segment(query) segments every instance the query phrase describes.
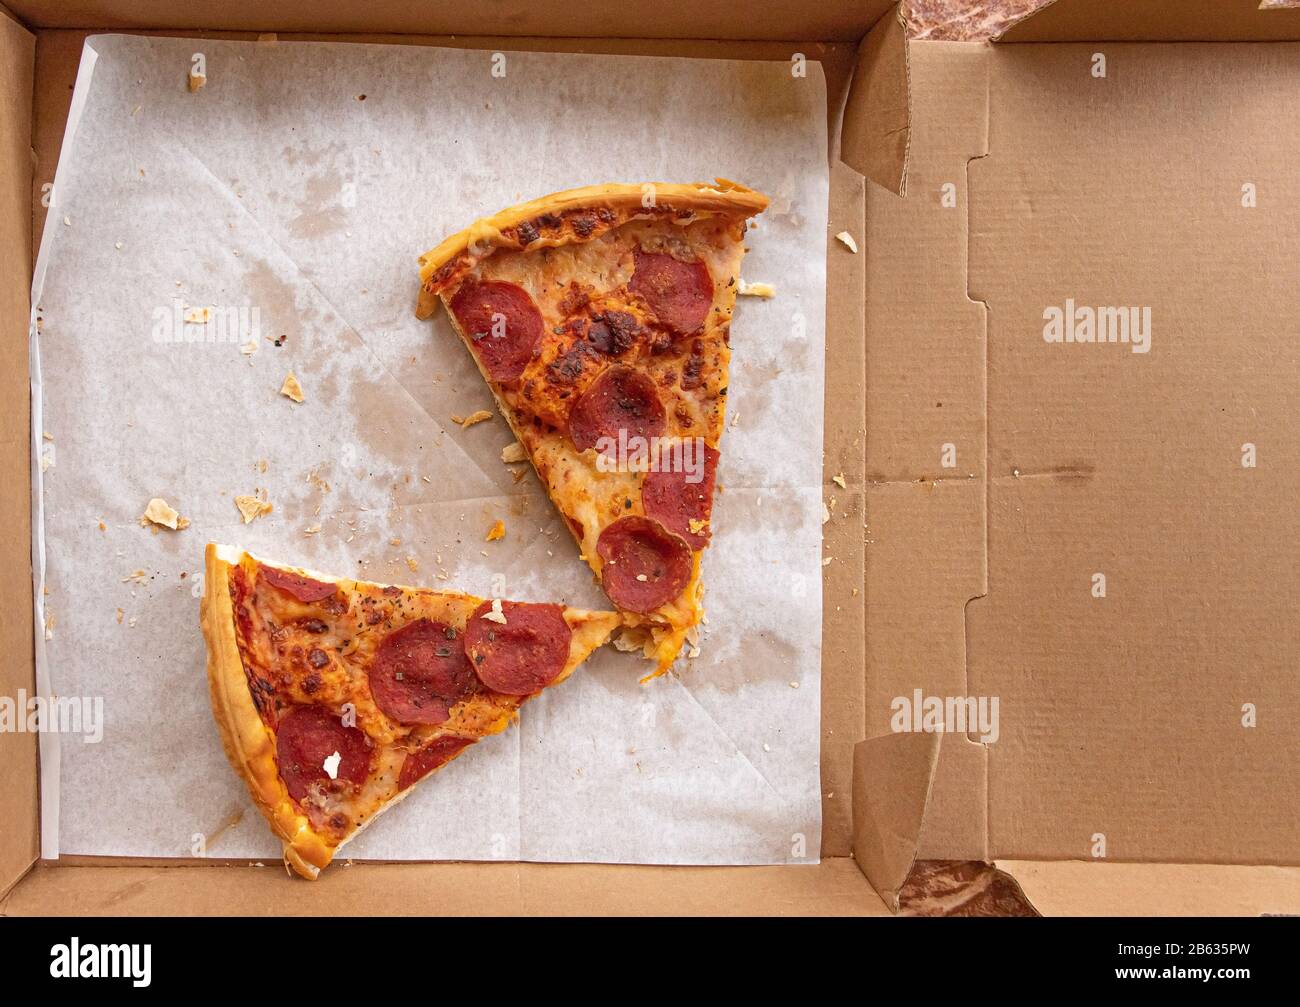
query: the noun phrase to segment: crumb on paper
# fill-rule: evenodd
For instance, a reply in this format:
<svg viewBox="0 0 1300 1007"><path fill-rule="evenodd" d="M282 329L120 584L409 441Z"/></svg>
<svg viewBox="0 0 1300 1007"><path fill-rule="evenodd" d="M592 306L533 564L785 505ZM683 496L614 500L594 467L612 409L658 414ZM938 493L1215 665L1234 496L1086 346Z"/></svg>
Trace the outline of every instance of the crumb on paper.
<svg viewBox="0 0 1300 1007"><path fill-rule="evenodd" d="M493 598L491 606L491 610L484 613L482 619L504 625L508 623L505 615L502 610L502 604L500 598Z"/></svg>
<svg viewBox="0 0 1300 1007"><path fill-rule="evenodd" d="M405 561L408 568L412 573L418 572L419 564L417 558L413 556L407 556Z"/></svg>
<svg viewBox="0 0 1300 1007"><path fill-rule="evenodd" d="M121 625L124 620L124 610L119 606L116 610L116 620L117 624Z"/></svg>
<svg viewBox="0 0 1300 1007"><path fill-rule="evenodd" d="M120 579L124 583L130 582L139 583L144 583L148 578L148 574L146 570L142 569L138 569Z"/></svg>
<svg viewBox="0 0 1300 1007"><path fill-rule="evenodd" d="M857 255L858 247L854 238L848 231L841 231L834 236L853 253Z"/></svg>
<svg viewBox="0 0 1300 1007"><path fill-rule="evenodd" d="M259 347L256 341L250 340L240 345L239 349L241 353L246 356L251 356L256 353Z"/></svg>
<svg viewBox="0 0 1300 1007"><path fill-rule="evenodd" d="M188 90L191 92L196 92L205 86L207 78L205 73L199 72L196 68L192 68L188 75Z"/></svg>
<svg viewBox="0 0 1300 1007"><path fill-rule="evenodd" d="M244 524L249 524L256 518L272 512L273 506L268 500L255 495L239 495L234 498L234 502L242 517Z"/></svg>
<svg viewBox="0 0 1300 1007"><path fill-rule="evenodd" d="M42 437L45 441L52 442L54 439L53 435L47 431L43 431Z"/></svg>
<svg viewBox="0 0 1300 1007"><path fill-rule="evenodd" d="M185 309L183 316L183 322L191 324L207 324L211 317L211 307L190 307Z"/></svg>
<svg viewBox="0 0 1300 1007"><path fill-rule="evenodd" d="M474 425L492 419L492 413L487 410L478 410L459 421L462 429L468 428Z"/></svg>
<svg viewBox="0 0 1300 1007"><path fill-rule="evenodd" d="M498 541L506 537L506 527L503 520L498 519L491 527L486 534L485 541L490 542Z"/></svg>
<svg viewBox="0 0 1300 1007"><path fill-rule="evenodd" d="M72 223L69 215L64 215L63 220L64 225L70 227Z"/></svg>
<svg viewBox="0 0 1300 1007"><path fill-rule="evenodd" d="M728 424L729 428L733 429L737 426L739 418L739 409L732 411L731 417Z"/></svg>
<svg viewBox="0 0 1300 1007"><path fill-rule="evenodd" d="M319 524L315 524L304 529L304 534L309 535L314 535L320 533L322 526Z"/></svg>
<svg viewBox="0 0 1300 1007"><path fill-rule="evenodd" d="M823 512L822 517L822 523L823 525L827 523L831 520L831 514L827 505L823 500L822 509Z"/></svg>
<svg viewBox="0 0 1300 1007"><path fill-rule="evenodd" d="M286 375L282 383L279 393L296 403L302 403L305 397L300 382L290 370Z"/></svg>
<svg viewBox="0 0 1300 1007"><path fill-rule="evenodd" d="M149 501L140 519L141 526L147 526L151 525L165 527L172 530L183 530L190 525L189 519L183 517L162 498L156 497Z"/></svg>
<svg viewBox="0 0 1300 1007"><path fill-rule="evenodd" d="M750 283L741 278L738 283L737 294L741 296L750 296L768 299L775 297L776 289L771 283L763 282Z"/></svg>
<svg viewBox="0 0 1300 1007"><path fill-rule="evenodd" d="M828 567L833 560L833 556L826 556L822 562L822 567Z"/></svg>
<svg viewBox="0 0 1300 1007"><path fill-rule="evenodd" d="M527 461L527 455L523 446L518 441L514 441L501 450L501 461L506 464L512 464Z"/></svg>
<svg viewBox="0 0 1300 1007"><path fill-rule="evenodd" d="M842 489L848 489L844 475L842 474L837 474L832 477L832 482L834 483Z"/></svg>

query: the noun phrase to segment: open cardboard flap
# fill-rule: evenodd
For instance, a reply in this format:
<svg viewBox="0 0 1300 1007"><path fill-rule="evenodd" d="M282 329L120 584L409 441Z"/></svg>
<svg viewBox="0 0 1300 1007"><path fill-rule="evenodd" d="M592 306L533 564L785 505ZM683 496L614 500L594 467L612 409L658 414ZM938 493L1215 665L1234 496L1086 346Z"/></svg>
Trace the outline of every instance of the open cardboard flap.
<svg viewBox="0 0 1300 1007"><path fill-rule="evenodd" d="M856 855L876 888L892 906L912 858L1152 861L1271 864L1300 863L1300 798L1289 713L1300 701L1300 631L1291 611L1300 586L1292 545L1299 535L1300 445L1292 435L1300 290L1286 278L1300 226L1291 210L1300 196L1300 44L911 44L885 23L847 102L843 157L874 180L867 192L867 734L857 753ZM1047 41L1049 24L1072 42L1091 24L1101 38L1300 39L1300 12L1258 11L1255 4L1125 4L1061 0L1004 37ZM977 728L919 739L890 725L897 697L996 697L1000 731L985 745ZM909 139L883 159L851 119L874 119L881 104ZM1089 309L1103 342L1055 341L1062 326L1086 338Z"/></svg>

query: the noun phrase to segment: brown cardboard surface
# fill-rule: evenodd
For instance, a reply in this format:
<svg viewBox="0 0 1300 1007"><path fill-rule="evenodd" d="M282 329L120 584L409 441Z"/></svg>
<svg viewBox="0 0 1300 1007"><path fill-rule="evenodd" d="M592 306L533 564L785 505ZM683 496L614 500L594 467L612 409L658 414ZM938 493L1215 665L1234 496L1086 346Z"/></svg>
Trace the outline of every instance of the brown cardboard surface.
<svg viewBox="0 0 1300 1007"><path fill-rule="evenodd" d="M311 884L288 876L278 862L264 866L76 866L41 864L0 905L2 915L46 915L74 911L89 915L482 915L801 915L884 916L886 909L850 858L829 858L818 865L727 868L463 863L441 864L336 864L321 882Z"/></svg>
<svg viewBox="0 0 1300 1007"><path fill-rule="evenodd" d="M1108 45L1108 77L1090 77L1091 45L1001 46L990 49L990 156L972 164L970 288L988 304L989 591L969 608L971 691L1001 697L1004 730L989 752L990 849L996 857L1087 858L1096 833L1107 836L1107 856L1122 860L1300 863L1300 780L1296 777L1293 712L1300 704L1300 629L1293 615L1300 587L1293 546L1300 537L1300 442L1293 436L1300 288L1277 271L1300 240L1294 207L1300 198L1300 45ZM1127 345L1049 344L1042 337L1044 309L1068 298L1084 305L1149 305L1153 321L1150 353L1134 354ZM1242 468L1242 444L1258 444L1259 466ZM1241 206L1245 182L1258 187L1259 206ZM1092 597L1091 577L1107 574L1106 598ZM1242 727L1244 703L1256 704L1258 727Z"/></svg>
<svg viewBox="0 0 1300 1007"><path fill-rule="evenodd" d="M0 401L5 402L5 417L0 429L0 476L7 491L0 497L0 567L9 572L0 618L0 695L13 696L33 683L30 524L30 416L27 406L27 339L30 314L30 218L26 210L32 168L30 148L34 38L11 18L0 14L0 248L5 249L4 270L0 274ZM7 888L30 866L38 851L36 735L5 732L0 734L0 792L3 796L5 828L0 829L0 892Z"/></svg>
<svg viewBox="0 0 1300 1007"><path fill-rule="evenodd" d="M341 0L321 0L308 4L291 0L188 0L183 5L170 0L86 0L71 3L54 0L11 0L10 7L21 20L36 28L235 30L260 32L379 33L537 36L590 38L803 39L856 42L892 4L894 0L826 0L815 5L784 5L755 0L732 0L726 4L704 5L682 0L661 0L650 9L635 3L574 4L565 0L533 0L529 3L506 5L488 0L462 0L454 4L418 4L403 0L371 0L363 5Z"/></svg>
<svg viewBox="0 0 1300 1007"><path fill-rule="evenodd" d="M1132 41L1300 41L1300 8L1285 8L1272 5L1261 10L1261 0L1056 0L1007 29L998 37L1001 42Z"/></svg>
<svg viewBox="0 0 1300 1007"><path fill-rule="evenodd" d="M868 35L861 46L843 117L841 155L845 162L881 186L901 195L905 190L909 134L909 106L908 51L901 17L891 16L880 20Z"/></svg>
<svg viewBox="0 0 1300 1007"><path fill-rule="evenodd" d="M1034 907L1046 916L1249 916L1300 912L1300 870L1286 867L1213 865L1099 863L1071 861L1057 862L999 861L998 866L1014 877Z"/></svg>

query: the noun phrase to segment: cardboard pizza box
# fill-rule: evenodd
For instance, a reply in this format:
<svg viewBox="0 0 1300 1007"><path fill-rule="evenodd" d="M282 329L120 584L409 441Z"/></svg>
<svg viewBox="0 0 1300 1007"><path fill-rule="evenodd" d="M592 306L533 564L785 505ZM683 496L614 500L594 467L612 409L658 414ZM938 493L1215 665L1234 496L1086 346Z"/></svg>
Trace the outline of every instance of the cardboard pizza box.
<svg viewBox="0 0 1300 1007"><path fill-rule="evenodd" d="M828 1L797 12L747 0L717 8L670 2L649 20L639 5L614 2L594 11L546 0L504 14L488 2L418 13L400 3L197 0L183 8L137 0L100 0L92 16L46 0L11 0L0 25L0 392L10 405L0 441L0 561L9 572L0 609L0 695L33 692L27 348L31 270L84 37L105 30L527 49L821 61L827 78L831 184L829 235L849 231L860 252L828 242L825 484L839 516L828 523L822 692L823 859L813 866L714 867L453 863L355 864L312 885L248 863L81 858L40 861L36 738L0 732L0 911L7 913L384 913L584 913L889 914L917 860L997 861L1042 912L1300 912L1300 796L1289 711L1296 708L1296 496L1300 457L1287 420L1296 370L1295 198L1300 136L1300 10L1256 10L1258 0L1059 0L992 43L907 42L898 10L884 0ZM936 699L956 712L966 696L978 716L958 734L918 730ZM1098 316L1116 341L1095 342Z"/></svg>

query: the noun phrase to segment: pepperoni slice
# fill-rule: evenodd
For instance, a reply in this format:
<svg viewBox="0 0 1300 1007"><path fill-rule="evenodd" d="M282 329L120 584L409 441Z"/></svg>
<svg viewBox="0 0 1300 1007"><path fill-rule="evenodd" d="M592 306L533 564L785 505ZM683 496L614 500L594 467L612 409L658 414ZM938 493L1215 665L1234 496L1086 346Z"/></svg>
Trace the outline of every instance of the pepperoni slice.
<svg viewBox="0 0 1300 1007"><path fill-rule="evenodd" d="M423 748L406 756L399 773L398 786L399 791L405 789L444 764L466 747L473 743L474 739L446 735L435 739Z"/></svg>
<svg viewBox="0 0 1300 1007"><path fill-rule="evenodd" d="M628 288L643 298L663 325L679 335L686 335L699 329L706 319L713 302L714 285L706 264L699 260L685 262L667 253L651 253L638 248L634 252L634 272Z"/></svg>
<svg viewBox="0 0 1300 1007"><path fill-rule="evenodd" d="M491 602L483 602L471 617L465 630L465 649L478 676L487 687L501 694L518 696L531 695L552 682L563 670L568 660L572 635L560 605L503 602L501 606L504 624L482 617L493 610Z"/></svg>
<svg viewBox="0 0 1300 1007"><path fill-rule="evenodd" d="M280 570L267 566L260 566L260 578L279 590L290 595L301 602L308 603L318 602L334 595L337 589L335 585L314 580L301 575Z"/></svg>
<svg viewBox="0 0 1300 1007"><path fill-rule="evenodd" d="M451 706L476 688L477 679L455 630L442 623L421 617L388 635L378 646L368 672L371 692L377 706L389 717L406 724L441 724L449 718Z"/></svg>
<svg viewBox="0 0 1300 1007"><path fill-rule="evenodd" d="M314 782L323 781L328 784L342 780L358 786L366 781L370 767L370 746L365 734L358 728L344 726L340 719L324 706L297 706L281 717L276 736L277 759L280 775L291 797L300 802ZM325 760L337 752L341 758L333 782L324 768Z"/></svg>
<svg viewBox="0 0 1300 1007"><path fill-rule="evenodd" d="M618 519L601 533L597 543L597 552L603 562L601 573L602 586L612 601L621 608L633 612L646 614L677 598L689 582L693 567L692 550L684 539L670 532L656 520L638 515Z"/></svg>
<svg viewBox="0 0 1300 1007"><path fill-rule="evenodd" d="M517 379L530 361L543 332L543 318L529 294L517 285L502 281L477 281L469 280L459 288L450 303L451 310L492 380L503 382Z"/></svg>
<svg viewBox="0 0 1300 1007"><path fill-rule="evenodd" d="M711 513L719 452L698 440L682 442L681 465L677 464L678 456L665 453L660 455L661 470L648 472L642 486L642 503L645 514L661 523L668 530L682 537L695 550L703 549L708 543L711 533L708 523ZM698 531L692 529L691 521L697 522Z"/></svg>
<svg viewBox="0 0 1300 1007"><path fill-rule="evenodd" d="M578 451L596 447L603 438L608 438L615 444L638 436L647 440L662 434L666 428L665 411L653 381L648 375L623 365L614 365L605 369L576 401L569 416L569 434Z"/></svg>

